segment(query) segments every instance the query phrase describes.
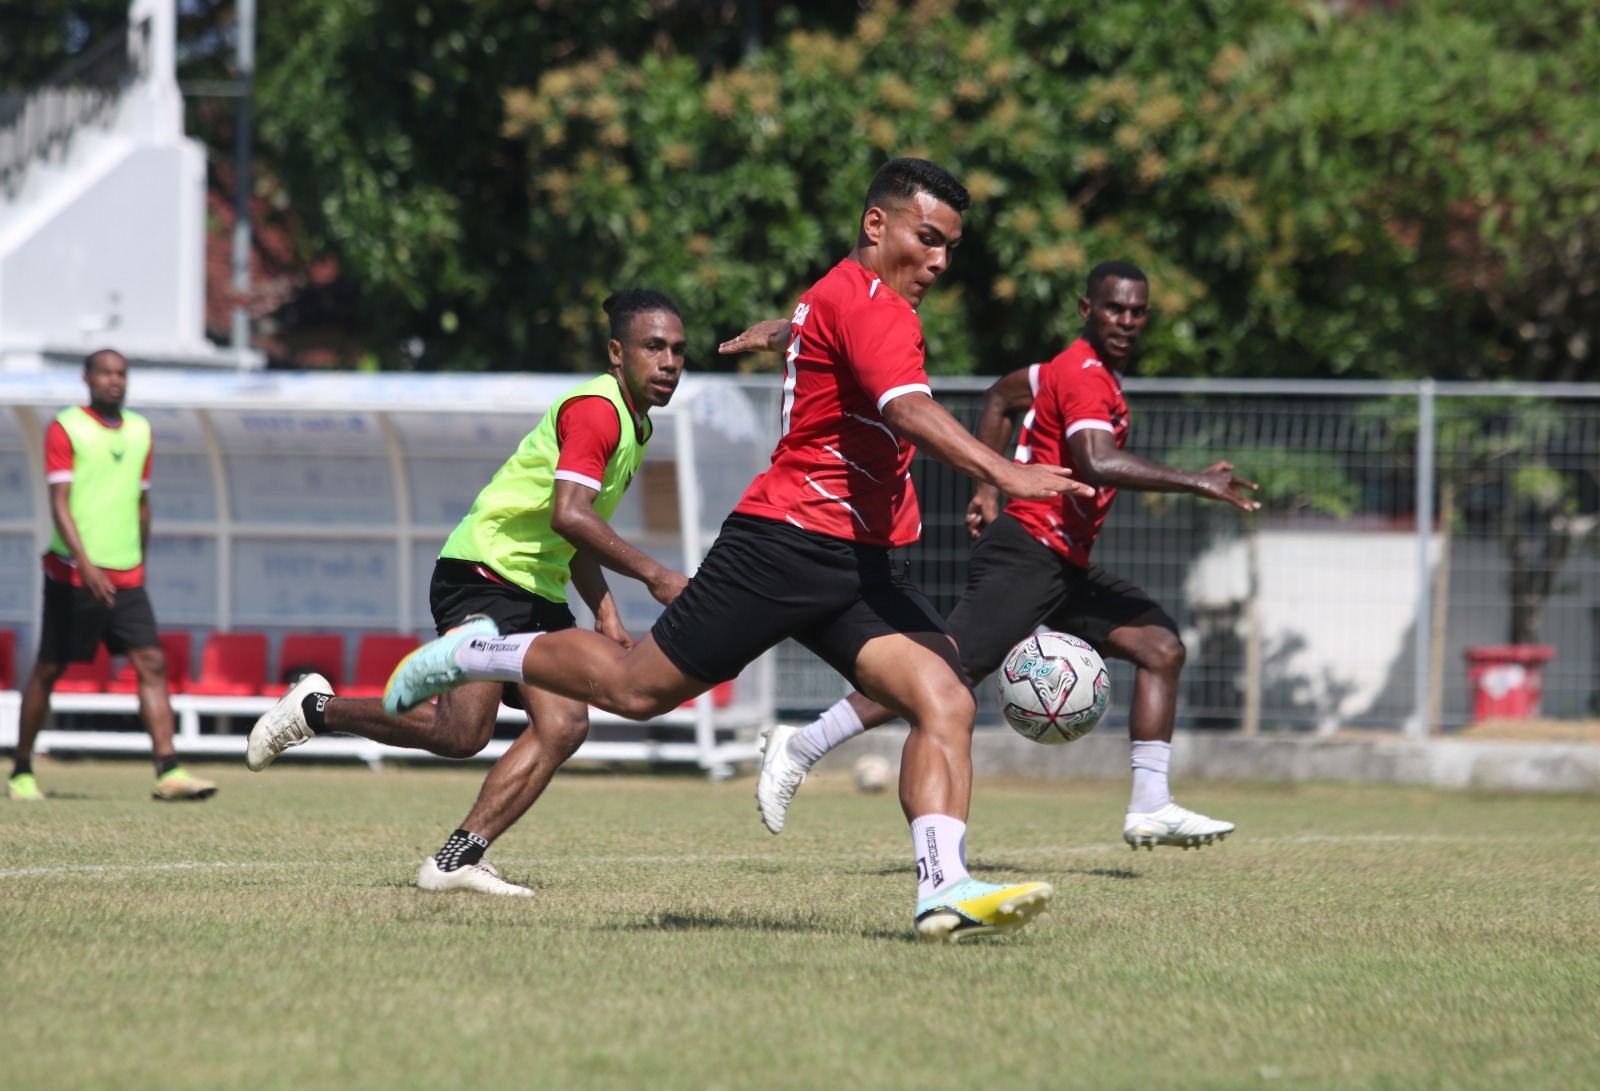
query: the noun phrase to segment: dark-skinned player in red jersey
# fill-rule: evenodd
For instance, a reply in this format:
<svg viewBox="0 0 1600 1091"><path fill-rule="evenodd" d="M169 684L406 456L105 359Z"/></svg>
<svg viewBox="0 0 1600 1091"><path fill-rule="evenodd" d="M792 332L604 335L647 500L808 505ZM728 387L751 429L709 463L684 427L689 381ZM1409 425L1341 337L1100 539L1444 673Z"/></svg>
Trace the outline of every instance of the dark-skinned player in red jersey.
<svg viewBox="0 0 1600 1091"><path fill-rule="evenodd" d="M1136 672L1129 718L1133 788L1122 836L1131 847L1199 847L1227 836L1235 826L1185 809L1171 799L1167 776L1184 649L1173 619L1141 589L1089 562L1092 549L1118 489L1189 493L1252 512L1260 506L1241 492L1256 486L1235 476L1231 464L1222 461L1199 473L1154 464L1126 450L1130 417L1118 377L1148 322L1148 285L1145 275L1130 262L1112 261L1095 266L1078 306L1084 335L1049 362L1017 370L997 381L987 392L977 431L979 439L998 451L1010 445L1017 417L1025 412L1016 460L1060 462L1098 490L1095 496L1013 501L1001 513L998 493L981 483L968 507L966 523L975 540L966 589L949 617L967 676L974 685L993 672L1013 646L1041 626L1086 638L1104 655L1133 662ZM773 833L781 832L792 796L816 759L848 738L894 720L894 713L857 691L804 727L778 726L768 736L756 795L763 820ZM774 335L755 326L751 339Z"/></svg>
<svg viewBox="0 0 1600 1091"><path fill-rule="evenodd" d="M953 176L923 159L887 162L869 185L855 249L802 296L791 319L779 441L770 468L752 483L683 593L662 614L649 637L628 650L582 630L485 638L469 632L453 632L424 647L398 668L384 699L394 713L470 681L523 681L637 720L658 716L729 678L781 640L792 636L912 726L903 754L899 797L911 826L918 877L915 930L923 940L946 941L1011 932L1045 909L1052 892L1048 883L981 884L965 871L964 841L971 787L970 743L976 710L944 620L892 561L889 550L919 537L920 515L908 472L914 447L1013 498L1043 499L1069 492L1094 495L1058 466L1013 463L980 442L934 401L929 392L917 305L951 260L971 198Z"/></svg>

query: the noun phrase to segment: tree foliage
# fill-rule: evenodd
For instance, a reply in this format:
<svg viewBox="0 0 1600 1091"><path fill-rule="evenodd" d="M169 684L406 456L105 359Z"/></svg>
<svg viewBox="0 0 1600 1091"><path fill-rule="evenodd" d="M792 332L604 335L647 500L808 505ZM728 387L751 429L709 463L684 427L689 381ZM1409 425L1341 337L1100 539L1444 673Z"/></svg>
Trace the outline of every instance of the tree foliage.
<svg viewBox="0 0 1600 1091"><path fill-rule="evenodd" d="M0 0L0 92L15 94L28 91L61 71L84 51L127 23L128 0Z"/></svg>
<svg viewBox="0 0 1600 1091"><path fill-rule="evenodd" d="M626 283L661 287L687 308L698 367L730 366L710 346L754 319L779 313L852 244L866 180L890 156L921 153L955 170L977 198L957 261L921 308L935 370L998 372L1053 353L1077 331L1073 304L1096 260L1128 257L1150 272L1155 317L1140 366L1147 374L1596 378L1600 314L1600 16L1583 0L1524 5L1423 0L1382 7L1260 0L903 0L758 3L766 49L744 55L746 5L712 0L460 0L285 0L261 7L256 106L264 192L294 216L306 259L337 259L349 324L365 330L373 356L389 366L585 368L593 361L603 294ZM99 9L96 0L46 4L50 25ZM222 14L220 0L195 0L184 9ZM19 33L0 22L0 57ZM213 134L225 159L226 117Z"/></svg>
<svg viewBox="0 0 1600 1091"><path fill-rule="evenodd" d="M1285 212L1277 229L1278 245L1296 256L1286 269L1303 300L1327 303L1294 332L1305 351L1347 374L1363 371L1362 356L1388 363L1382 372L1443 377L1575 381L1600 377L1600 124L1600 12L1582 0L1555 0L1537 5L1441 2L1407 3L1389 16L1300 23L1252 42L1240 80L1241 146L1254 149L1268 194Z"/></svg>

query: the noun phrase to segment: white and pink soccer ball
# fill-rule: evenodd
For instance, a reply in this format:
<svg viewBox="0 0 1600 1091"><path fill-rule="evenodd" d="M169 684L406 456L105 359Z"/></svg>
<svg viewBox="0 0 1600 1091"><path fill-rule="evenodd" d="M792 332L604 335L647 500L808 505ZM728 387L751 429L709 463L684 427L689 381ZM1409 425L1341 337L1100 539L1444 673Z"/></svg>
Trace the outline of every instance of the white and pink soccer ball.
<svg viewBox="0 0 1600 1091"><path fill-rule="evenodd" d="M1107 710L1109 699L1109 679L1102 657L1086 642L1069 634L1046 632L1027 637L1011 650L997 672L999 708L1008 724L1021 735L1038 743L1056 745L1074 741L1092 730Z"/></svg>

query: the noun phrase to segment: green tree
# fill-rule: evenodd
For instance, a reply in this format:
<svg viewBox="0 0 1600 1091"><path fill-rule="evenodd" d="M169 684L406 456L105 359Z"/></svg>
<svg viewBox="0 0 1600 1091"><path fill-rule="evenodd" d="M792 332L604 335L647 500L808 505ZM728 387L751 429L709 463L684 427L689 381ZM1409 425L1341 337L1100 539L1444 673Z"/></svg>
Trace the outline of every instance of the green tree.
<svg viewBox="0 0 1600 1091"><path fill-rule="evenodd" d="M127 23L128 0L8 0L0 4L0 92L19 94L31 90L70 64L75 58Z"/></svg>
<svg viewBox="0 0 1600 1091"><path fill-rule="evenodd" d="M531 172L536 168L522 143L507 136L503 93L534 75L567 66L646 64L663 52L691 68L737 60L744 26L731 6L603 0L582 4L496 0L420 4L357 0L289 0L262 8L257 105L262 159L276 196L300 215L307 254L333 253L355 291L360 318L372 328L372 350L385 363L435 367L580 369L593 364L599 299L624 271L590 259L589 251L606 244L595 236L558 240L541 235L532 204Z"/></svg>
<svg viewBox="0 0 1600 1091"><path fill-rule="evenodd" d="M1296 333L1301 345L1339 372L1356 373L1369 353L1396 374L1576 381L1600 378L1600 189L1600 12L1582 0L1516 5L1415 0L1389 12L1301 22L1255 38L1236 82L1236 103L1246 111L1236 136L1240 152L1256 157L1260 184L1284 210L1279 243L1300 255L1294 266L1303 299L1324 301Z"/></svg>
<svg viewBox="0 0 1600 1091"><path fill-rule="evenodd" d="M977 198L958 260L922 309L935 370L999 372L1056 350L1076 333L1073 305L1095 260L1130 257L1151 273L1158 324L1140 366L1147 374L1570 377L1593 375L1596 298L1595 86L1600 86L1596 16L1576 0L1523 9L1427 0L1335 18L1324 5L1212 0L1177 6L1153 0L917 0L905 3L766 4L768 48L745 59L736 5L631 2L407 5L371 0L291 1L264 9L260 93L262 149L287 201L305 218L307 250L336 254L387 363L420 346L422 366L574 366L593 355L598 298L618 283L650 283L676 295L696 318L697 367L721 366L709 344L756 318L778 313L852 243L864 181L889 156L920 153L950 166Z"/></svg>

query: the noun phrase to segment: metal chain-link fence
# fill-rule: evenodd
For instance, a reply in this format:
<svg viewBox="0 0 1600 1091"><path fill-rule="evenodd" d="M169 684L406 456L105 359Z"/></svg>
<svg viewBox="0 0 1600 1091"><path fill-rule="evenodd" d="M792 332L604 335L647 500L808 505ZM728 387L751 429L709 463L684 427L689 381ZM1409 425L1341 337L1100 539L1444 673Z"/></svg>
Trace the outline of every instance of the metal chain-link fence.
<svg viewBox="0 0 1600 1091"><path fill-rule="evenodd" d="M1349 727L1399 728L1415 735L1461 727L1478 712L1515 707L1486 699L1542 684L1541 716L1576 720L1600 713L1600 394L1589 387L1469 384L1129 380L1132 452L1190 470L1224 459L1261 486L1262 511L1254 516L1185 495L1121 492L1108 519L1094 561L1146 588L1178 621L1188 652L1178 719L1182 728L1328 732ZM948 611L963 590L969 545L963 519L971 482L919 455L914 473L924 516L923 540L904 551L914 577L940 608ZM780 648L777 685L780 714L799 715L825 706L845 692L841 680L802 648ZM969 427L975 423L986 381L935 380L938 399ZM1133 671L1113 662L1113 730L1124 724ZM776 383L752 381L751 393L773 399L767 419L776 423ZM980 722L998 723L985 690L980 699Z"/></svg>

